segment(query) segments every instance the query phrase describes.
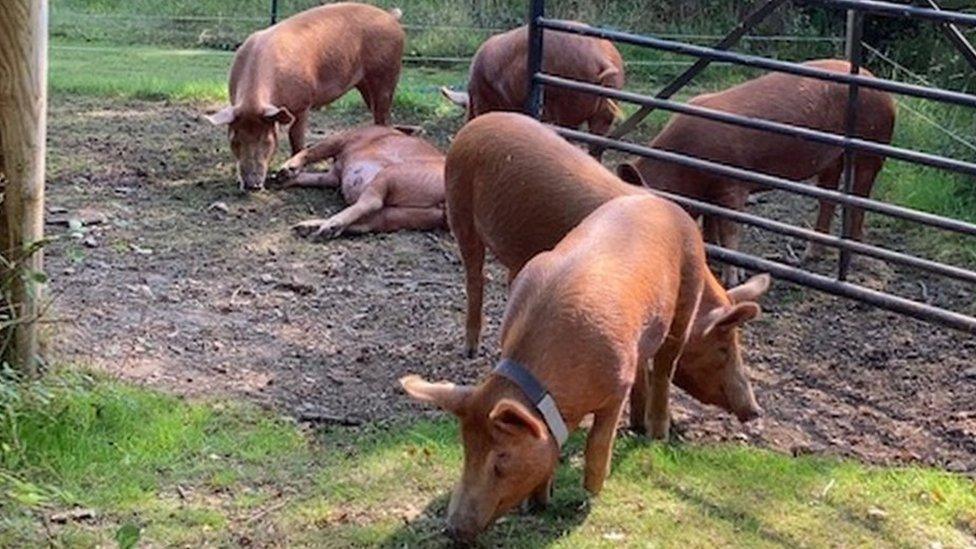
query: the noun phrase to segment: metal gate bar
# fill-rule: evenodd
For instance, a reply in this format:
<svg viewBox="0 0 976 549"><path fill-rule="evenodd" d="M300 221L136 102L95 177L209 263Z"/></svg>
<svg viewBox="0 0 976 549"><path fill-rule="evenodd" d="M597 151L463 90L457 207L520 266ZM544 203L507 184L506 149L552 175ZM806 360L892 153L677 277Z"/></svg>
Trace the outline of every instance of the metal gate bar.
<svg viewBox="0 0 976 549"><path fill-rule="evenodd" d="M864 287L806 271L780 263L712 245L706 244L708 256L718 261L754 271L768 273L772 276L816 289L823 292L864 302L880 308L976 335L976 318Z"/></svg>
<svg viewBox="0 0 976 549"><path fill-rule="evenodd" d="M976 50L968 39L964 35L957 26L951 23L940 24L940 29L946 37L956 48L965 59L972 69L976 69ZM943 11L935 0L926 0L933 10Z"/></svg>
<svg viewBox="0 0 976 549"><path fill-rule="evenodd" d="M852 240L833 236L786 224L751 214L718 206L675 194L651 189L656 193L664 195L682 205L711 214L720 216L789 236L811 240L830 246L882 259L886 259L908 266L966 281L976 283L976 272L926 259L908 255ZM740 169L696 158L617 141L575 130L563 128L553 128L559 133L570 140L599 145L617 150L660 160L668 161L733 177L742 174L731 174L726 170L745 171ZM785 179L780 181L790 183L788 190L800 191L793 186L835 194L845 198L860 198L840 193L803 185ZM876 206L892 206L883 202L871 201ZM751 178L760 174L744 171ZM774 178L765 174L762 178Z"/></svg>
<svg viewBox="0 0 976 549"><path fill-rule="evenodd" d="M856 75L860 73L862 57L863 14L856 10L850 9L847 13L846 53L850 66L849 74ZM857 103L860 89L855 83L848 86L848 99L846 107L845 137L850 138L856 133L857 111ZM853 190L855 163L854 152L850 147L845 147L843 157L842 185L844 194L852 194ZM850 250L841 249L838 264L838 280L847 280L851 258ZM842 237L846 239L852 237L852 210L846 203L842 208Z"/></svg>
<svg viewBox="0 0 976 549"><path fill-rule="evenodd" d="M925 19L940 23L950 23L967 26L976 26L976 15L918 7L902 4L870 0L804 0L804 3L817 4L857 10L863 13L870 13L887 16Z"/></svg>
<svg viewBox="0 0 976 549"><path fill-rule="evenodd" d="M962 268L882 248L857 241L788 224L736 210L726 208L684 196L654 189L649 189L654 193L664 197L686 208L713 215L718 215L734 221L786 236L805 240L883 260L976 284L976 272Z"/></svg>
<svg viewBox="0 0 976 549"><path fill-rule="evenodd" d="M717 50L727 50L738 43L744 35L758 25L788 0L769 0L751 13L713 47ZM709 59L700 58L690 67L671 82L654 96L659 99L668 99L687 85L691 80L705 69L713 62ZM619 138L631 132L654 110L654 106L644 105L641 109L632 115L618 126L611 132L610 137ZM599 157L603 150L598 147L590 150L593 155ZM540 71L532 71L531 76Z"/></svg>
<svg viewBox="0 0 976 549"><path fill-rule="evenodd" d="M956 312L869 289L783 264L707 244L709 256L716 260L740 267L769 273L774 276L839 296L856 299L881 308L970 333L976 335L976 319ZM848 202L864 209L917 221L916 216L928 217L933 215L901 207L826 190L691 157L614 140L571 129L554 127L553 129L568 139L588 144L688 166L748 181L763 182L770 187L818 197L829 195L838 202ZM711 213L731 218L734 214L741 221L772 221L745 213L710 205ZM910 266L928 270L934 262L920 258ZM941 267L951 270L959 269L960 278L968 279L975 273L947 265ZM939 218L949 224L962 222L946 218ZM871 246L879 253L891 252ZM856 241L837 238L851 245ZM822 243L832 245L825 238Z"/></svg>
<svg viewBox="0 0 976 549"><path fill-rule="evenodd" d="M976 235L976 224L885 203L850 193L856 154L874 154L973 176L976 172L976 164L854 137L859 88L863 87L976 108L976 95L904 83L860 75L862 12L915 16L947 24L976 25L976 15L961 14L922 8L873 1L811 0L808 2L849 8L847 44L851 73L833 72L793 63L605 29L544 17L544 0L533 0L530 15L530 34L538 35L529 54L532 95L526 109L537 118L541 111L543 85L587 93L642 105L638 115L656 108L756 130L775 133L844 149L844 192L829 190L773 176L676 153L628 143L613 139L627 132L619 128L608 138L563 128L555 128L563 137L588 144L595 151L612 149L679 165L843 205L842 235L834 236L671 193L652 191L696 212L719 217L790 237L837 248L841 252L836 279L781 263L710 245L706 247L711 258L740 267L769 272L775 276L840 296L860 300L882 308L976 334L975 317L845 282L851 254L863 255L970 283L976 283L975 271L851 240L850 214L853 207L971 236ZM844 84L849 87L845 127L841 135L674 102L664 97L650 97L541 73L543 29L607 39L697 57L699 62L714 60ZM634 126L639 122L636 115L627 120ZM768 2L758 10L775 4ZM678 86L688 83L690 76Z"/></svg>
<svg viewBox="0 0 976 549"><path fill-rule="evenodd" d="M976 176L976 163L964 161L898 147L854 137L849 137L762 119L758 119L702 107L696 105L651 97L585 82L560 77L541 72L536 78L538 82L570 90L584 92L626 102L729 124L793 137L822 144L853 149L865 153L875 154L941 169Z"/></svg>
<svg viewBox="0 0 976 549"><path fill-rule="evenodd" d="M703 57L749 67L764 69L850 85L855 84L862 87L971 107L976 107L976 96L964 93L939 89L876 78L833 72L789 62L774 60L747 54L717 50L711 48L617 31L586 26L569 21L543 18L538 21L538 25L543 28L616 41L696 57Z"/></svg>
<svg viewBox="0 0 976 549"><path fill-rule="evenodd" d="M665 161L720 175L758 184L771 189L782 190L813 198L832 201L841 204L845 203L869 211L908 221L972 236L976 236L976 225L959 220L873 200L855 195L847 195L843 193L718 163L686 155L615 140L565 128L554 128L562 135L573 140L602 146L652 159Z"/></svg>

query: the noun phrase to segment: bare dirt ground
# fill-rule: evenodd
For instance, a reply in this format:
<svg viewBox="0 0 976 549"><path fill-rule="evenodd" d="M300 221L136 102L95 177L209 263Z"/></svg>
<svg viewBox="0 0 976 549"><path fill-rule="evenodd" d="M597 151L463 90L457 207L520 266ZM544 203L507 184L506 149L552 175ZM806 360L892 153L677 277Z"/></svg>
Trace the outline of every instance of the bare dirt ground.
<svg viewBox="0 0 976 549"><path fill-rule="evenodd" d="M56 318L51 344L60 360L89 366L126 379L187 395L234 394L288 414L320 421L354 424L430 414L403 397L395 381L407 372L471 383L487 373L497 355L497 331L504 304L503 273L494 265L487 304L486 351L474 361L460 358L464 296L460 265L449 233L381 235L312 243L293 237L288 227L306 218L337 211L341 199L330 191L294 191L238 196L224 134L208 125L192 107L159 103L54 97L51 116L49 208L68 217L105 217L83 237L60 240L47 253ZM679 395L676 416L686 438L693 441L736 440L788 452L850 455L871 462L916 462L976 473L976 338L780 282L764 300L765 315L745 332L746 355L766 417L758 424L743 426L724 414ZM876 288L889 288L918 298L924 286L879 262L858 259L856 280ZM812 221L814 204L771 193L755 208L782 219ZM973 289L926 279L923 292L933 302L964 308L974 306ZM775 259L787 256L786 241L749 231L745 247ZM426 127L442 148L461 118L444 127ZM319 114L311 127L321 131L352 122ZM872 227L871 239L879 243L903 239L891 229ZM424 123L402 115L397 122Z"/></svg>

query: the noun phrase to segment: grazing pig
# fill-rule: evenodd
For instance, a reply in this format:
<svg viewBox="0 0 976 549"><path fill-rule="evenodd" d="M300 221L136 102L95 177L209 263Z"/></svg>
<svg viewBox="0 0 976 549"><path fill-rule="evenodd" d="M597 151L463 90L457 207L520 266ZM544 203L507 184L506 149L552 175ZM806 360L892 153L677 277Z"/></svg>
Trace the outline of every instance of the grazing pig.
<svg viewBox="0 0 976 549"><path fill-rule="evenodd" d="M442 88L442 93L451 101L467 109L469 120L490 111L522 111L528 98L528 29L523 26L489 38L479 49L472 60L467 93ZM624 85L624 70L622 56L610 41L558 32L545 31L543 70L554 75L618 89ZM605 135L621 111L612 100L582 93L549 87L545 89L542 119L564 127L579 128L585 121L591 133Z"/></svg>
<svg viewBox="0 0 976 549"><path fill-rule="evenodd" d="M315 219L303 222L293 227L299 234L330 238L344 233L389 232L407 229L422 230L446 228L444 209L444 156L437 148L420 138L390 127L373 125L339 132L290 158L279 171L279 176L288 185L340 187L344 198L349 207L327 219ZM334 158L331 170L324 174L300 174L306 165Z"/></svg>
<svg viewBox="0 0 976 549"><path fill-rule="evenodd" d="M798 181L816 177L818 186L828 189L838 189L843 169L843 149L799 139L679 114L672 117L664 128L650 143L651 147L683 154ZM848 89L846 85L780 73L772 73L720 92L696 97L689 102L701 107L839 134L845 132ZM618 174L629 182L684 195L737 210L744 209L749 193L767 190L762 186L663 161L641 158L630 164L618 166ZM895 121L895 104L886 92L861 88L858 99L856 136L876 142L890 143ZM704 216L705 241L733 249L738 249L741 230L737 223L715 216ZM852 191L859 196L869 196L876 177L884 162L884 157L857 153ZM822 200L815 230L828 234L835 207L833 202ZM845 73L850 71L849 62L840 60L819 60L806 63L810 67ZM864 210L851 208L851 232L854 239L861 239ZM723 268L723 280L726 285L736 284L739 270L726 264ZM813 257L822 251L819 246L811 245L806 254Z"/></svg>
<svg viewBox="0 0 976 549"><path fill-rule="evenodd" d="M241 190L259 190L263 188L270 161L277 147L277 126L290 126L288 131L292 154L296 154L304 148L309 110L330 104L355 86L371 110L376 124L387 126L395 88L399 77L405 34L399 23L400 11L387 12L372 6L355 3L337 3L306 10L267 29L252 34L237 51L230 74L229 89L231 105L207 118L215 125L227 125L232 151L237 162L238 179Z"/></svg>
<svg viewBox="0 0 976 549"><path fill-rule="evenodd" d="M466 350L470 357L477 352L481 330L484 283L483 270L486 246L508 270L510 282L531 258L554 247L587 216L606 202L624 195L650 195L647 191L624 183L582 150L570 144L544 125L528 117L513 113L490 113L469 122L457 135L447 155L445 178L448 222L457 241L465 270L467 299ZM706 315L696 320L674 381L696 399L734 413L744 421L758 414L750 385L727 381L740 374L723 369L715 354L726 353L733 342L716 340L716 334L707 332ZM738 302L755 301L768 285L768 277L758 278L727 292L709 275L702 301L702 311L718 310ZM650 241L645 244L653 248L656 242Z"/></svg>
<svg viewBox="0 0 976 549"><path fill-rule="evenodd" d="M761 312L753 300L712 306L709 294L724 295L709 271L698 226L679 206L650 194L618 197L599 207L550 251L541 253L528 262L514 280L502 328L502 361L492 374L477 387L461 387L448 383L430 383L412 375L400 381L412 397L435 404L460 417L465 459L461 480L451 497L447 528L458 541L470 542L496 518L530 496L535 503L546 503L564 435L578 426L586 414L594 414L585 449L584 486L592 494L599 492L609 471L613 441L624 403L632 393L632 413L655 438L667 435L669 423L669 389L676 362L695 328L714 344L699 358L710 363L707 368L726 372L726 383L735 385L746 399L742 406L756 407L740 364L737 327Z"/></svg>

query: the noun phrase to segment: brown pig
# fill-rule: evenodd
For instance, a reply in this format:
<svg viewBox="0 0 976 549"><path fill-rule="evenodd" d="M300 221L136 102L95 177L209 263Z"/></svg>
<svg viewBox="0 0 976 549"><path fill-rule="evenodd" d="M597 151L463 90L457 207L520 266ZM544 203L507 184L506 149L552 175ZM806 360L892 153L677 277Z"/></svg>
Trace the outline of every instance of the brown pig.
<svg viewBox="0 0 976 549"><path fill-rule="evenodd" d="M545 503L559 455L560 433L574 430L587 414L594 414L585 449L584 487L593 494L600 492L610 468L611 453L621 412L627 399L632 394L632 415L656 438L668 433L669 389L675 366L692 332L696 330L724 352L709 348L707 361L727 374L727 383L748 386L740 364L737 328L760 313L760 307L750 299L718 305L713 297L725 297L706 264L704 246L697 224L679 206L650 194L618 197L599 207L550 251L541 253L528 262L514 280L502 328L502 363L515 363L529 373L551 398L560 417L554 420L521 380L499 367L477 387L461 387L446 383L430 383L411 375L400 381L412 397L438 405L460 417L465 459L461 480L451 498L447 528L458 541L470 542L496 518L529 496L536 503ZM760 293L767 281L755 280L748 298ZM750 391L739 391L751 401L741 405L756 407Z"/></svg>
<svg viewBox="0 0 976 549"><path fill-rule="evenodd" d="M457 135L447 155L445 178L448 221L457 242L465 270L468 303L466 329L466 351L470 356L476 352L480 338L484 284L483 270L486 248L508 269L510 282L529 260L538 254L553 248L588 215L608 201L626 195L650 195L647 191L621 181L585 152L569 143L538 121L516 113L490 113L469 122ZM739 369L725 370L721 355L733 356L734 340L716 339L716 333L705 332L709 321L704 317L696 319L674 380L676 384L697 399L735 413L743 421L758 414L751 388ZM703 311L717 310L742 301L754 301L766 288L768 278L757 279L727 292L709 276L705 276L707 283L702 297ZM728 380L743 378L743 383Z"/></svg>
<svg viewBox="0 0 976 549"><path fill-rule="evenodd" d="M288 185L340 187L348 207L327 219L315 219L303 222L293 227L299 234L330 238L344 233L389 232L408 229L427 230L446 228L444 208L444 155L437 148L420 138L391 127L373 125L339 132L290 158L278 172ZM301 174L306 165L334 158L331 170L323 174Z"/></svg>
<svg viewBox="0 0 976 549"><path fill-rule="evenodd" d="M489 38L478 50L471 63L467 94L442 88L442 93L451 101L467 109L469 120L490 111L522 111L528 98L528 31L526 25ZM544 31L544 48L543 71L554 75L618 89L624 85L624 66L620 53L610 41L558 32ZM591 133L602 135L607 133L620 111L612 100L582 93L549 87L545 89L542 119L564 127L577 128L586 122Z"/></svg>
<svg viewBox="0 0 976 549"><path fill-rule="evenodd" d="M290 126L288 131L292 154L296 154L304 148L309 110L330 104L355 86L371 110L375 124L387 125L396 85L399 77L405 34L399 23L400 11L387 12L369 5L354 3L336 3L307 10L251 35L237 51L230 73L229 90L231 105L207 118L215 125L227 125L232 151L237 162L238 179L241 190L258 190L263 188L270 161L277 147L277 126Z"/></svg>
<svg viewBox="0 0 976 549"><path fill-rule="evenodd" d="M672 117L664 128L650 143L650 147L679 153L797 181L816 178L818 187L838 189L843 169L843 149L794 138L680 114ZM846 85L780 73L772 73L720 92L698 96L689 102L693 105L842 135L845 131L848 89ZM630 164L618 166L618 174L629 182L688 196L736 210L744 209L749 193L767 190L762 186L663 161L641 158ZM888 93L861 87L857 105L856 136L876 142L890 144L895 121L895 105ZM741 231L737 223L717 216L704 216L705 241L733 249L738 249ZM859 153L856 157L852 193L861 196L869 196L877 174L883 166L884 157ZM822 200L815 228L821 232L828 233L836 203ZM806 66L848 74L851 67L847 61L830 59L807 62ZM853 208L850 213L852 238L861 239L864 210ZM727 265L723 269L723 282L733 285L738 279L738 269ZM812 256L821 252L820 247L811 245L807 253ZM861 74L871 76L863 68Z"/></svg>

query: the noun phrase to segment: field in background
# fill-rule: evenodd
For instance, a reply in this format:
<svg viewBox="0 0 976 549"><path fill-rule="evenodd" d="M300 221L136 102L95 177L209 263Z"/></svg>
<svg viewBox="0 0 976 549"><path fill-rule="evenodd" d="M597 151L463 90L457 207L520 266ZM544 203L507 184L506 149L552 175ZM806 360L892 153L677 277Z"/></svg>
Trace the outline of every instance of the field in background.
<svg viewBox="0 0 976 549"><path fill-rule="evenodd" d="M217 399L187 403L171 396L81 374L59 374L27 388L18 396L0 395L6 418L0 429L0 546L95 546L139 540L141 544L167 546L233 545L390 546L448 546L441 529L450 487L460 471L461 456L453 421L426 422L390 429L308 431L247 405ZM650 444L625 435L615 446L614 469L600 498L588 499L581 487L582 438L575 436L558 474L555 501L546 513L505 517L483 540L487 545L578 547L642 545L651 539L659 546L923 546L962 547L976 543L976 485L963 477L919 468L886 469L831 459L779 455L744 445L700 446Z"/></svg>

